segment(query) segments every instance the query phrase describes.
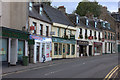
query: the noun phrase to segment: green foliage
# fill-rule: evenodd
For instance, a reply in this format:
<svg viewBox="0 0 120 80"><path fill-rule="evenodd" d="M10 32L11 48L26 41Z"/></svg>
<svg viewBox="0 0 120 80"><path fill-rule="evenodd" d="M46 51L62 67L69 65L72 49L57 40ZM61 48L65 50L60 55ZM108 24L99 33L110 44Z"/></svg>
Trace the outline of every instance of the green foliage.
<svg viewBox="0 0 120 80"><path fill-rule="evenodd" d="M87 0L83 0L81 3L80 1L77 7L75 12L81 16L86 16L86 14L92 14L96 17L100 17L99 16L101 13L101 5L97 4L99 3L95 1L93 2L91 2Z"/></svg>

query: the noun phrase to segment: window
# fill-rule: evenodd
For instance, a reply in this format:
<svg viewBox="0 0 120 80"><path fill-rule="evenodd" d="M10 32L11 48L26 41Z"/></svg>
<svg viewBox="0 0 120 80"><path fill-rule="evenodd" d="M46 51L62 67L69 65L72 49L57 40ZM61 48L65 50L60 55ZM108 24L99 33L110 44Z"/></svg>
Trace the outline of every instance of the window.
<svg viewBox="0 0 120 80"><path fill-rule="evenodd" d="M118 39L119 41L119 36L120 36L118 31Z"/></svg>
<svg viewBox="0 0 120 80"><path fill-rule="evenodd" d="M35 22L33 22L33 26L35 27L33 35L34 34L36 34L37 26L36 27L37 23Z"/></svg>
<svg viewBox="0 0 120 80"><path fill-rule="evenodd" d="M105 22L103 22L103 27L105 27Z"/></svg>
<svg viewBox="0 0 120 80"><path fill-rule="evenodd" d="M70 34L71 36L72 32L70 29Z"/></svg>
<svg viewBox="0 0 120 80"><path fill-rule="evenodd" d="M85 35L87 35L87 29L85 29Z"/></svg>
<svg viewBox="0 0 120 80"><path fill-rule="evenodd" d="M108 31L108 39L110 39L110 33Z"/></svg>
<svg viewBox="0 0 120 80"><path fill-rule="evenodd" d="M40 35L43 35L43 26L44 25L40 24Z"/></svg>
<svg viewBox="0 0 120 80"><path fill-rule="evenodd" d="M54 43L54 55L58 55L58 44L56 43Z"/></svg>
<svg viewBox="0 0 120 80"><path fill-rule="evenodd" d="M92 31L90 29L90 36L92 36Z"/></svg>
<svg viewBox="0 0 120 80"><path fill-rule="evenodd" d="M32 11L32 2L29 2L29 10Z"/></svg>
<svg viewBox="0 0 120 80"><path fill-rule="evenodd" d="M66 35L66 29L64 29L64 35Z"/></svg>
<svg viewBox="0 0 120 80"><path fill-rule="evenodd" d="M111 32L111 41L113 38L112 39L113 35Z"/></svg>
<svg viewBox="0 0 120 80"><path fill-rule="evenodd" d="M82 34L82 29L80 27L80 34Z"/></svg>
<svg viewBox="0 0 120 80"><path fill-rule="evenodd" d="M79 23L79 19L77 15L76 18L76 23Z"/></svg>
<svg viewBox="0 0 120 80"><path fill-rule="evenodd" d="M65 53L65 45L63 45L63 53Z"/></svg>
<svg viewBox="0 0 120 80"><path fill-rule="evenodd" d="M95 28L97 28L97 22L95 20Z"/></svg>
<svg viewBox="0 0 120 80"><path fill-rule="evenodd" d="M62 44L60 42L59 47L59 55L62 55Z"/></svg>
<svg viewBox="0 0 120 80"><path fill-rule="evenodd" d="M70 46L71 45L67 44L67 55L70 55Z"/></svg>
<svg viewBox="0 0 120 80"><path fill-rule="evenodd" d="M50 27L46 26L46 36L49 36L49 28Z"/></svg>
<svg viewBox="0 0 120 80"><path fill-rule="evenodd" d="M109 45L108 51L110 51L110 43L108 43Z"/></svg>
<svg viewBox="0 0 120 80"><path fill-rule="evenodd" d="M100 41L101 36L100 38L101 35L100 34L100 31L98 36Z"/></svg>
<svg viewBox="0 0 120 80"><path fill-rule="evenodd" d="M58 33L57 32L59 38L60 34L60 28L56 28L59 30L57 31Z"/></svg>
<svg viewBox="0 0 120 80"><path fill-rule="evenodd" d="M95 30L94 35L96 38L96 32Z"/></svg>
<svg viewBox="0 0 120 80"><path fill-rule="evenodd" d="M75 45L72 45L72 52L71 50L73 56L75 53Z"/></svg>
<svg viewBox="0 0 120 80"><path fill-rule="evenodd" d="M86 19L86 20L86 24L88 27L89 23L88 19Z"/></svg>
<svg viewBox="0 0 120 80"><path fill-rule="evenodd" d="M39 12L41 16L43 8L41 6L39 11L41 12Z"/></svg>
<svg viewBox="0 0 120 80"><path fill-rule="evenodd" d="M105 33L105 39L107 39L107 33L105 31L104 35Z"/></svg>

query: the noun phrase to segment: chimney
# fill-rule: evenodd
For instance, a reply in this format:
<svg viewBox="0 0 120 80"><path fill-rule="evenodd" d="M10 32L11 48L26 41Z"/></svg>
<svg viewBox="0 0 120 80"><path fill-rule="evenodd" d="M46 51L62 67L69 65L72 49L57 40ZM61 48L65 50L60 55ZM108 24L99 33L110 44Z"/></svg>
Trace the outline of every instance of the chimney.
<svg viewBox="0 0 120 80"><path fill-rule="evenodd" d="M63 6L59 6L58 9L64 13L66 13L66 8Z"/></svg>

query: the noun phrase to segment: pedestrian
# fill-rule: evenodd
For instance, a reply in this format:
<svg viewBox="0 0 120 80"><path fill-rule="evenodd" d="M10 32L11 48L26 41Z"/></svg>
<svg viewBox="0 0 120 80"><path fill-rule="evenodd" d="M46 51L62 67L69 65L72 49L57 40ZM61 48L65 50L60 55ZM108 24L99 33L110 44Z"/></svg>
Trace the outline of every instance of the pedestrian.
<svg viewBox="0 0 120 80"><path fill-rule="evenodd" d="M44 54L42 57L43 58L43 62L41 63L44 63L46 59Z"/></svg>

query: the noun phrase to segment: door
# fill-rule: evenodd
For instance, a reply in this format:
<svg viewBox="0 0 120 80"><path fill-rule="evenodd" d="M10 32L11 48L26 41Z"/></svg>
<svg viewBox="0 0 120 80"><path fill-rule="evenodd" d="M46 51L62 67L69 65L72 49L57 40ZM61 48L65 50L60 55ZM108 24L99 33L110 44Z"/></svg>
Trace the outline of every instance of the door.
<svg viewBox="0 0 120 80"><path fill-rule="evenodd" d="M66 44L63 44L63 58L66 58Z"/></svg>
<svg viewBox="0 0 120 80"><path fill-rule="evenodd" d="M113 52L113 46L111 42L111 55Z"/></svg>
<svg viewBox="0 0 120 80"><path fill-rule="evenodd" d="M92 46L90 44L89 49L89 56L92 56Z"/></svg>
<svg viewBox="0 0 120 80"><path fill-rule="evenodd" d="M118 53L120 53L120 45L118 45Z"/></svg>
<svg viewBox="0 0 120 80"><path fill-rule="evenodd" d="M39 61L39 56L40 50L40 46L37 46L37 54L36 52L37 56L37 61Z"/></svg>

